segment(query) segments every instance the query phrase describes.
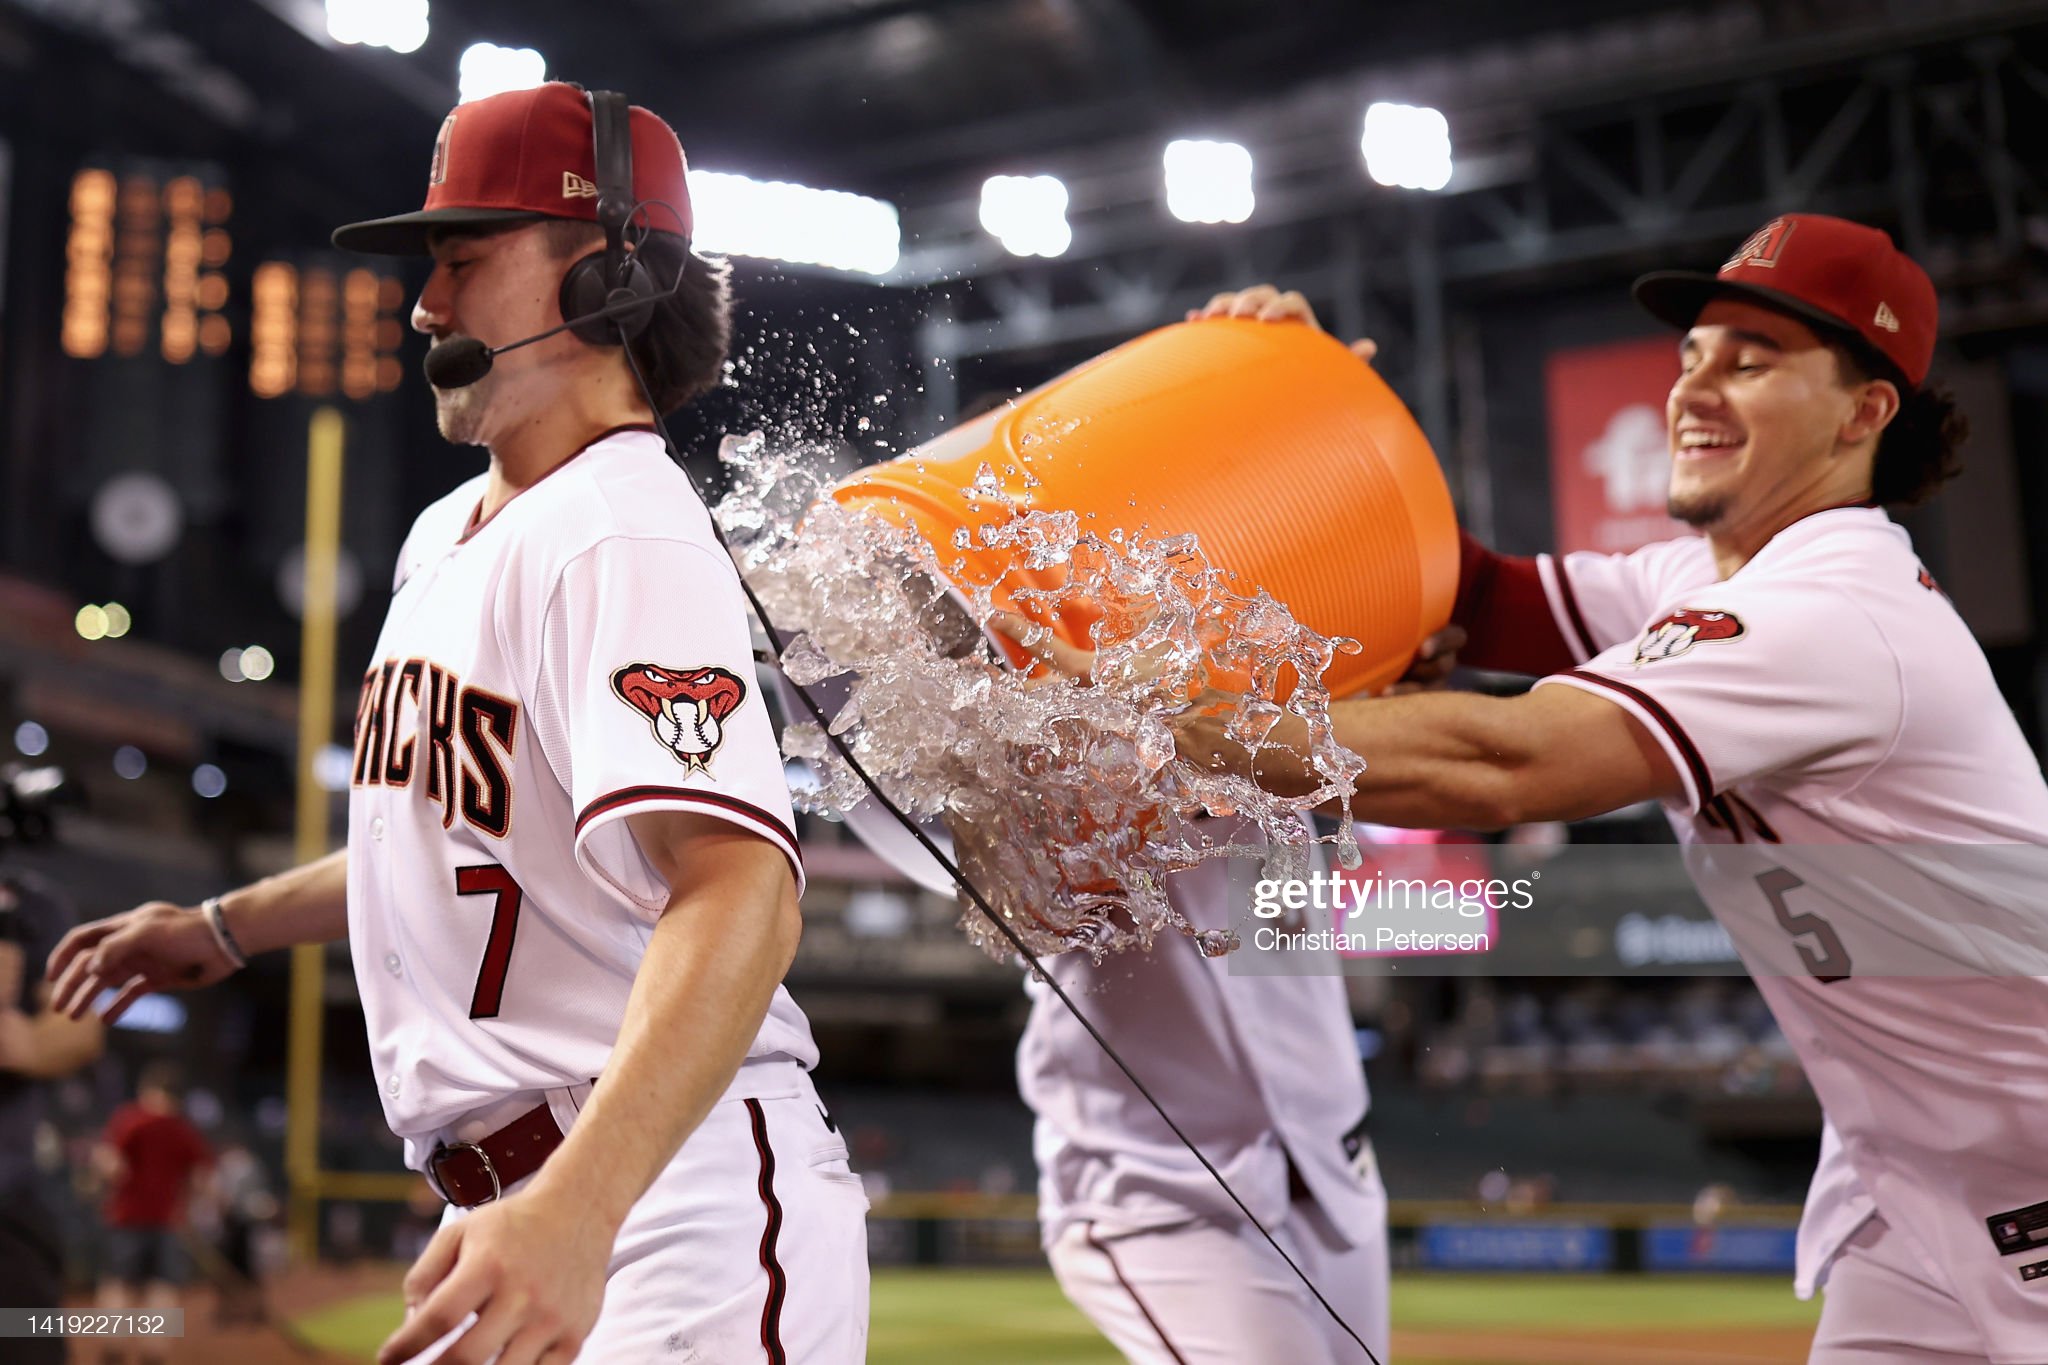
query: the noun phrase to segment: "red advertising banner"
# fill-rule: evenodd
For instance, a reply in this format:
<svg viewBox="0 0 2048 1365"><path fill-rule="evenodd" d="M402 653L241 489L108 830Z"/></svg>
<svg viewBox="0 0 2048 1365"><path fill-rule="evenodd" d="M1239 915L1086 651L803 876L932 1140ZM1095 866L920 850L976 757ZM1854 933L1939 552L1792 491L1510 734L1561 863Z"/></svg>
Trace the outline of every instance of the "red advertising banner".
<svg viewBox="0 0 2048 1365"><path fill-rule="evenodd" d="M1624 342L1554 351L1547 361L1546 386L1557 553L1584 550L1616 553L1689 532L1665 514L1670 466L1664 403L1678 372L1677 346L1670 337L1661 335Z"/></svg>

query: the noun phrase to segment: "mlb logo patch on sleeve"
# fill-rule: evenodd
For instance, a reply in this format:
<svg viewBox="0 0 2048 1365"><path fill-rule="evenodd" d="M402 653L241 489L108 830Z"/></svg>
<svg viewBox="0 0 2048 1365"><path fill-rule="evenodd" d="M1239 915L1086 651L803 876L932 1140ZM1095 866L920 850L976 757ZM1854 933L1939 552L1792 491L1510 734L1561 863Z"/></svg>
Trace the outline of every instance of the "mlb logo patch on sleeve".
<svg viewBox="0 0 2048 1365"><path fill-rule="evenodd" d="M1986 1221L1992 1238L2002 1255L2018 1254L2048 1245L2048 1201L2021 1209L1989 1216ZM2041 1268L2036 1266L2022 1267L2025 1278L2037 1278L2027 1272Z"/></svg>
<svg viewBox="0 0 2048 1365"><path fill-rule="evenodd" d="M2031 1282L2048 1276L2048 1260L2027 1264L2020 1267L2020 1275L2023 1281Z"/></svg>

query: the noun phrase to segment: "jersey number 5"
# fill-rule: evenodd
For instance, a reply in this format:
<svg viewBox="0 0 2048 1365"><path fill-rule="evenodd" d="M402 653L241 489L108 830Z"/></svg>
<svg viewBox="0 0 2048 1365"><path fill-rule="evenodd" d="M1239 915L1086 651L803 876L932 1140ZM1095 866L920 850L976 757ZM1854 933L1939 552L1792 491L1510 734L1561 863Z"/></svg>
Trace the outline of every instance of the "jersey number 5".
<svg viewBox="0 0 2048 1365"><path fill-rule="evenodd" d="M1757 876L1756 881L1769 900L1778 924L1795 939L1795 946L1809 973L1824 985L1849 978L1852 965L1847 949L1828 921L1814 914L1793 912L1786 904L1786 894L1804 885L1800 878L1785 869L1773 869ZM1799 940L1810 935L1815 946Z"/></svg>
<svg viewBox="0 0 2048 1365"><path fill-rule="evenodd" d="M470 1015L472 1019L494 1018L498 1015L523 898L523 891L505 868L495 863L457 868L456 873L456 892L462 896L491 894L495 896L491 924L474 991Z"/></svg>

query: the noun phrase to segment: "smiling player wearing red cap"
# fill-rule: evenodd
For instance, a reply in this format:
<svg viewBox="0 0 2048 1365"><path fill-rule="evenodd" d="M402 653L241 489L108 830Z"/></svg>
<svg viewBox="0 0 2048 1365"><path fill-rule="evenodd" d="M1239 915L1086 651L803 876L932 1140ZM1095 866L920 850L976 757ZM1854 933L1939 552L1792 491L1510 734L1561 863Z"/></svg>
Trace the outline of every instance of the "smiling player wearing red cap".
<svg viewBox="0 0 2048 1365"><path fill-rule="evenodd" d="M1541 676L1534 690L1512 699L1446 692L1338 702L1330 711L1337 739L1369 760L1350 804L1358 818L1391 825L1485 828L1579 818L1650 800L1663 802L1703 897L1728 930L1820 1096L1828 1121L1799 1239L1799 1292L1828 1289L1810 1360L1817 1365L2038 1365L2048 1358L2048 1162L2038 1132L2048 1105L2048 974L2025 954L1899 952L1902 938L1979 945L1950 914L1987 916L2014 945L2040 942L2039 879L2018 893L1976 870L2006 854L2038 873L2048 862L2048 786L1973 637L1882 505L1918 502L1954 472L1962 425L1947 398L1926 385L1937 332L1936 294L1925 273L1880 231L1824 215L1785 215L1753 234L1715 274L1662 273L1637 281L1640 302L1681 332L1681 373L1667 400L1671 513L1700 532L1622 555L1498 556L1467 537L1455 623L1425 671L1443 672L1443 649L1468 637L1467 662ZM1282 719L1254 757L1221 733L1214 708L1195 706L1180 724L1183 750L1287 793L1312 790L1300 722ZM1315 323L1302 296L1262 287L1216 297L1205 313ZM1040 646L1061 669L1085 678L1092 658L1077 650Z"/></svg>
<svg viewBox="0 0 2048 1365"><path fill-rule="evenodd" d="M802 874L780 756L758 694L739 579L686 475L669 460L651 420L717 383L729 333L725 267L694 254L682 149L667 124L618 97L555 83L458 106L440 128L422 210L339 229L339 246L434 258L412 322L437 343L428 360L444 436L489 449L489 468L420 515L399 555L393 601L359 700L346 850L191 909L158 902L71 933L52 960L59 1002L82 1013L102 987L117 989L110 1016L146 992L218 981L258 950L348 939L386 1119L451 1209L405 1283L408 1316L378 1358L520 1365L652 1360L840 1365L864 1359L867 1299L865 1196L808 1076L818 1056L806 1019L780 984L797 944Z"/></svg>

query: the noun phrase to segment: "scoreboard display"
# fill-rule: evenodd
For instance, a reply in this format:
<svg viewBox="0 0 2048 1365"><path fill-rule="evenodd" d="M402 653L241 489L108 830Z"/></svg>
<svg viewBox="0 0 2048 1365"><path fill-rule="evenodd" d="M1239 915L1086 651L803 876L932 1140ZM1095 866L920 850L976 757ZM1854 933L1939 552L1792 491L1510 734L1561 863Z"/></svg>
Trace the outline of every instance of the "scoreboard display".
<svg viewBox="0 0 2048 1365"><path fill-rule="evenodd" d="M399 386L405 288L399 278L326 253L265 260L249 272L247 310L230 310L233 197L216 170L133 163L81 168L71 180L60 343L65 354L79 359L155 357L172 366L228 354L235 336L234 312L246 312L249 335L248 384L257 397L344 398L361 402Z"/></svg>
<svg viewBox="0 0 2048 1365"><path fill-rule="evenodd" d="M232 327L224 313L231 292L225 271L233 251L228 225L233 205L228 189L200 174L86 167L74 176L69 197L70 223L66 241L65 294L60 340L65 353L76 358L138 357L151 348L169 364L187 364L197 354L223 356L232 342Z"/></svg>

